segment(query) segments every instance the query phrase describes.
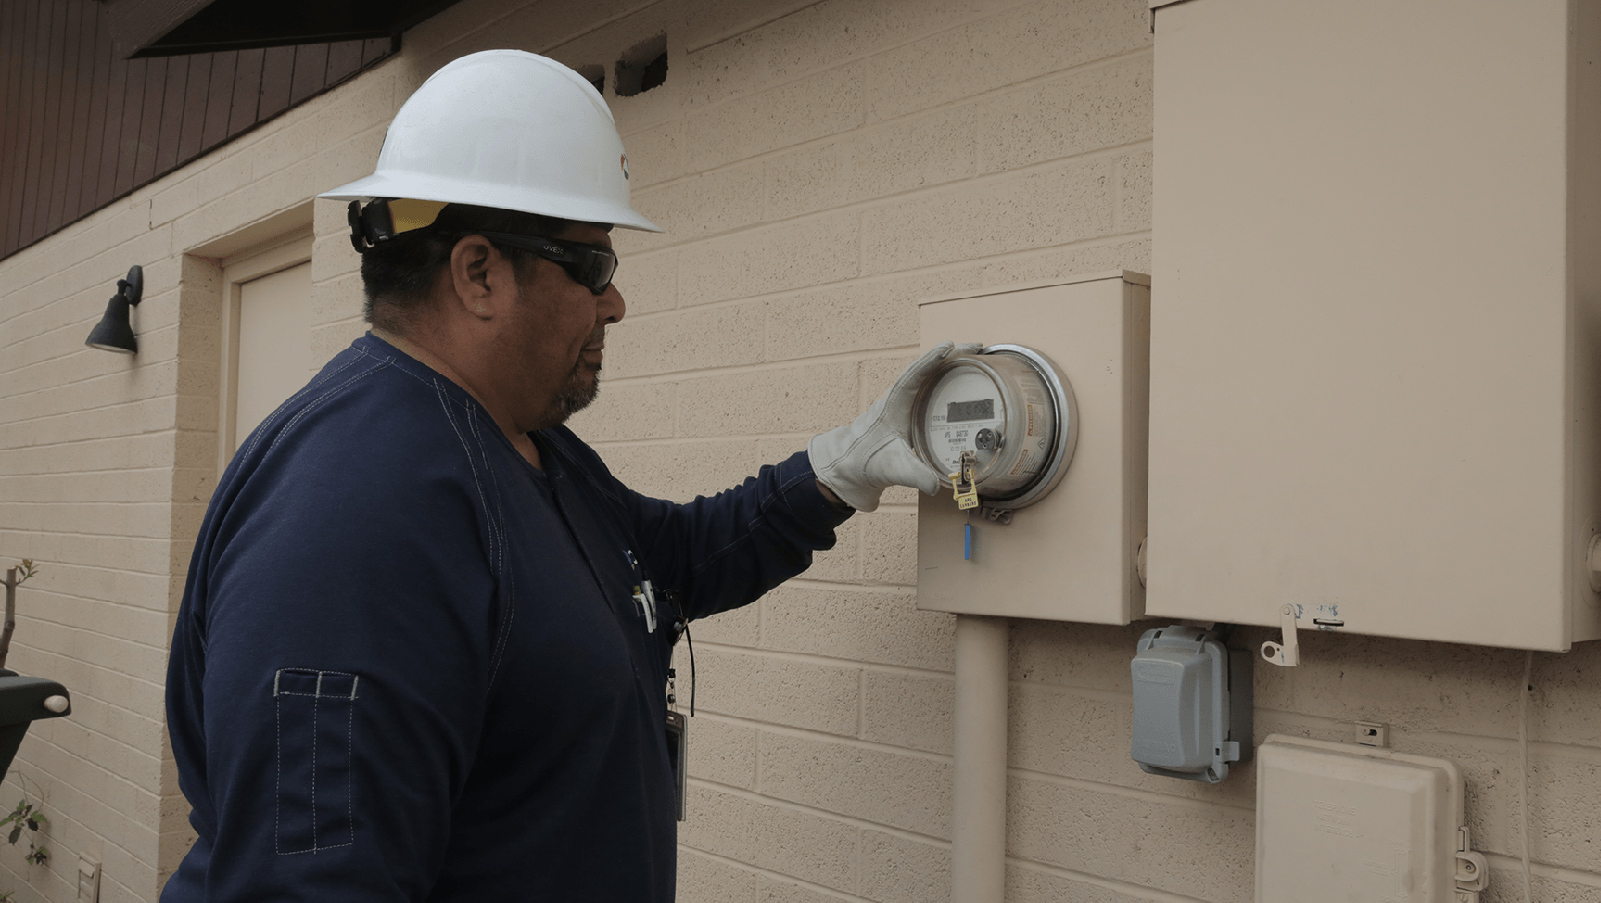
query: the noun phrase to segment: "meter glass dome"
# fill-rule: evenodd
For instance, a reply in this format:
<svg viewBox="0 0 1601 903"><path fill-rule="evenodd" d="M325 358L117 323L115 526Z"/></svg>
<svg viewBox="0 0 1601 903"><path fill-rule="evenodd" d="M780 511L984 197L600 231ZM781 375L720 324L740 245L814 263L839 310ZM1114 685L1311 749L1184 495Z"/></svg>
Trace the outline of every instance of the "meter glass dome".
<svg viewBox="0 0 1601 903"><path fill-rule="evenodd" d="M963 452L974 453L974 481L980 498L992 508L1020 508L1044 496L1059 482L1076 445L1077 419L1069 383L1043 354L1019 345L995 345L976 355L953 355L923 384L915 411L913 443L919 455L943 475L958 472Z"/></svg>

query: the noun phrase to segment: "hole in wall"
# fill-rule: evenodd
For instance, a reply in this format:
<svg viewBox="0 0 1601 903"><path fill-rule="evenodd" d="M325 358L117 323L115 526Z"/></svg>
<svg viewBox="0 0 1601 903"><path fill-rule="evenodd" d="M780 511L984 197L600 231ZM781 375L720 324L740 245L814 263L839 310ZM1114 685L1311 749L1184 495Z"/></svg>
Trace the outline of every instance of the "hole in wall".
<svg viewBox="0 0 1601 903"><path fill-rule="evenodd" d="M605 74L605 67L599 64L579 66L575 71L592 85L598 93L604 94Z"/></svg>
<svg viewBox="0 0 1601 903"><path fill-rule="evenodd" d="M665 34L660 34L628 49L616 63L616 93L620 96L635 96L659 86L665 82L668 68Z"/></svg>

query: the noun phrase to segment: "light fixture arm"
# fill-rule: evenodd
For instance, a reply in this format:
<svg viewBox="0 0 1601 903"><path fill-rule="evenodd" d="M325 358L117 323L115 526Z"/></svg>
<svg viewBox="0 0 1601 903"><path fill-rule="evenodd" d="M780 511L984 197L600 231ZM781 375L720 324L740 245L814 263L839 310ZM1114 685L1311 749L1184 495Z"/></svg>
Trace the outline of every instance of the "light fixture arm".
<svg viewBox="0 0 1601 903"><path fill-rule="evenodd" d="M137 306L142 299L143 285L143 274L141 265L134 264L129 270L125 278L119 279L117 283L118 293L132 306Z"/></svg>

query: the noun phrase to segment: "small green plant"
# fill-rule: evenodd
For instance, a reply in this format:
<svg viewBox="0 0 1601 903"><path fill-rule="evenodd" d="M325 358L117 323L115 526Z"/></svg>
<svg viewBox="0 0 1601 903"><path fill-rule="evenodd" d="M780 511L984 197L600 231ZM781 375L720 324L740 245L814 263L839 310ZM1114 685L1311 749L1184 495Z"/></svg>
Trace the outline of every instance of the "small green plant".
<svg viewBox="0 0 1601 903"><path fill-rule="evenodd" d="M22 839L25 830L30 850L24 858L30 864L41 865L48 861L50 854L42 842L40 831L49 821L42 811L42 804L36 804L30 800L25 783L23 796L10 814L0 819L0 828L11 825L6 835L7 844L16 845ZM0 903L8 900L9 896L0 896Z"/></svg>

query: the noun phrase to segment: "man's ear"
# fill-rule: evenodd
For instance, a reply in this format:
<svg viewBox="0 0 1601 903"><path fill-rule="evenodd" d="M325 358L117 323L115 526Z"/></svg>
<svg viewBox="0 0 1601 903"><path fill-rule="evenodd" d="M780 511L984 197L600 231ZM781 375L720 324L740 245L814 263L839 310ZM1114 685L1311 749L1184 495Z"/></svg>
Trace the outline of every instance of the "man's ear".
<svg viewBox="0 0 1601 903"><path fill-rule="evenodd" d="M458 302L469 313L482 319L489 319L493 314L492 296L495 292L495 263L505 263L504 259L487 239L479 235L468 235L459 240L452 249L449 262L449 275Z"/></svg>

